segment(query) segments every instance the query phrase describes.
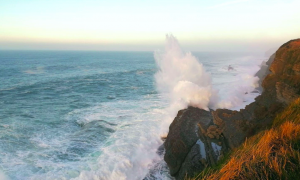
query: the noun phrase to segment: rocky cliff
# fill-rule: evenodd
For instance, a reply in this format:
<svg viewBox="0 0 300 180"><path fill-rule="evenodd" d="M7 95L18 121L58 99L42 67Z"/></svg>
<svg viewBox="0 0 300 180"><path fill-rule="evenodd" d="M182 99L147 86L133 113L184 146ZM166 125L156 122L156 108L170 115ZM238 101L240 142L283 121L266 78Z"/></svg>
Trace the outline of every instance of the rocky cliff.
<svg viewBox="0 0 300 180"><path fill-rule="evenodd" d="M164 158L169 167L171 175L178 179L182 179L193 176L197 173L201 172L205 167L216 165L230 150L239 146L245 141L245 139L270 126L275 116L294 100L300 97L300 39L295 39L284 44L272 55L267 63L268 69L258 72L260 77L265 79L261 82L262 90L261 95L256 98L255 101L239 111L234 111L226 109L220 109L208 111L192 107L179 111L176 117L169 128L169 133L164 144L165 150L165 154Z"/></svg>

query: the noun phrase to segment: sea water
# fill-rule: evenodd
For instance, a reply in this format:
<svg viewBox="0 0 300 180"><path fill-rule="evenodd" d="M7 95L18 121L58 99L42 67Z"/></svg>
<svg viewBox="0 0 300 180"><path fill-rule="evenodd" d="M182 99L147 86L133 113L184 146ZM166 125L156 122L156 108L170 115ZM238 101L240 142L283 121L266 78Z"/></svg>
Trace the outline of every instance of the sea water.
<svg viewBox="0 0 300 180"><path fill-rule="evenodd" d="M56 51L0 51L0 178L13 180L42 179L90 179L117 180L126 179L130 180L149 179L171 179L161 154L157 153L158 147L163 143L161 139L161 129L170 103L157 89L154 76L160 68L155 63L153 52L112 52ZM258 93L254 92L244 92L239 86L245 82L243 77L252 76L266 58L254 53L228 53L206 52L196 52L192 53L211 75L214 88L218 90L219 96L225 99L242 90L242 103L230 109L240 109L254 100Z"/></svg>

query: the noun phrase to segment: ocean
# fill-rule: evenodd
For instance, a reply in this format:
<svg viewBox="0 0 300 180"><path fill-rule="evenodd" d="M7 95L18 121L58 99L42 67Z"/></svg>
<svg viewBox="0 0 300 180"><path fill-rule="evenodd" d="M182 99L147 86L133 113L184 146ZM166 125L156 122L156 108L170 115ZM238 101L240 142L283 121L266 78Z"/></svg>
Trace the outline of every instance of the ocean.
<svg viewBox="0 0 300 180"><path fill-rule="evenodd" d="M82 51L0 51L0 178L9 180L86 179L112 180L171 179L162 154L157 153L157 149L163 142L161 138L179 109L174 109L175 114L170 114L168 109L171 101L166 92L162 92L157 84L159 76L155 75L162 69L155 56L154 52L104 52ZM192 55L211 77L211 85L217 92L220 101L226 101L224 106L233 109L239 109L252 102L259 93L252 91L255 87L247 79L252 78L262 61L268 59L262 55L254 53L239 53L193 52ZM176 77L176 73L169 77Z"/></svg>

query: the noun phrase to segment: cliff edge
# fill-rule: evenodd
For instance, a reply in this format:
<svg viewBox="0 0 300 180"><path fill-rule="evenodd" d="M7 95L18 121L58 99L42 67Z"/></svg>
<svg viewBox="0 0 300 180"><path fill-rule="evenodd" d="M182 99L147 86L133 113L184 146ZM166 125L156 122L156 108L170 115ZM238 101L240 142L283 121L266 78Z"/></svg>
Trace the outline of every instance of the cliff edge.
<svg viewBox="0 0 300 180"><path fill-rule="evenodd" d="M272 126L273 121L277 114L282 112L293 102L300 97L300 39L295 39L284 44L272 55L267 63L269 69L261 71L260 76L265 78L261 81L262 93L255 100L255 101L239 111L234 111L226 109L220 109L207 111L192 107L179 111L176 117L169 127L169 133L164 144L165 150L165 154L164 158L169 167L171 175L178 179L183 179L187 177L192 177L206 168L217 165L224 157L229 152L238 147L248 138Z"/></svg>

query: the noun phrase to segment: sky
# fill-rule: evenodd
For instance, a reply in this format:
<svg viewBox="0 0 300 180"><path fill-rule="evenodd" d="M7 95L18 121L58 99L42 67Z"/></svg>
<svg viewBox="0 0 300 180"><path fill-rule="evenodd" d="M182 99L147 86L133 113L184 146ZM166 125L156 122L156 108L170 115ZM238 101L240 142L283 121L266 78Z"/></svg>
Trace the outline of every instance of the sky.
<svg viewBox="0 0 300 180"><path fill-rule="evenodd" d="M192 51L267 51L270 49L276 48L291 39L300 38L300 0L181 0L108 0L50 0L0 0L0 50L74 50L129 51L152 51L163 47L166 34L173 34L179 41L184 49Z"/></svg>

